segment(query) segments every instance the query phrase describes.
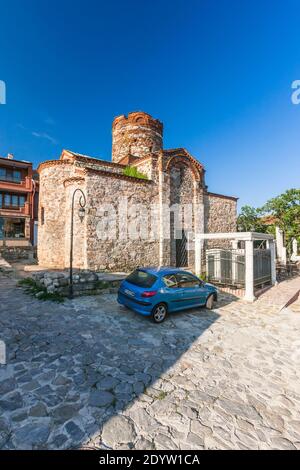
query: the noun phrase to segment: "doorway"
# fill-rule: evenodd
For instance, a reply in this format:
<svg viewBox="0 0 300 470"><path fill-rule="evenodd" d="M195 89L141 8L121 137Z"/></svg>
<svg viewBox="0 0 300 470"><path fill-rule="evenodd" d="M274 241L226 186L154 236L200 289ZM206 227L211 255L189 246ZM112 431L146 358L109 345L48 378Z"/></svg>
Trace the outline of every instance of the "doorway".
<svg viewBox="0 0 300 470"><path fill-rule="evenodd" d="M187 237L186 233L183 229L181 232L181 238L176 238L176 267L187 267L188 265L188 258L187 241Z"/></svg>

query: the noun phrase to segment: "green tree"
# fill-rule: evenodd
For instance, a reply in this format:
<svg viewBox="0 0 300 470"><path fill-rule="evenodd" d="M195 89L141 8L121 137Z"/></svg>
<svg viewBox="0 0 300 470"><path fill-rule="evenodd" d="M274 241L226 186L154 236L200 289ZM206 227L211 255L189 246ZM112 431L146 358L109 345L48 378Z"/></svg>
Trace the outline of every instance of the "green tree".
<svg viewBox="0 0 300 470"><path fill-rule="evenodd" d="M251 231L258 232L266 232L267 227L262 222L261 217L261 213L260 209L257 209L248 205L242 207L239 215L237 221L238 230L247 232Z"/></svg>
<svg viewBox="0 0 300 470"><path fill-rule="evenodd" d="M276 197L271 199L260 209L263 214L273 216L275 220L275 224L283 230L285 236L286 246L290 252L292 238L297 238L299 244L300 242L300 189L289 189L284 193Z"/></svg>

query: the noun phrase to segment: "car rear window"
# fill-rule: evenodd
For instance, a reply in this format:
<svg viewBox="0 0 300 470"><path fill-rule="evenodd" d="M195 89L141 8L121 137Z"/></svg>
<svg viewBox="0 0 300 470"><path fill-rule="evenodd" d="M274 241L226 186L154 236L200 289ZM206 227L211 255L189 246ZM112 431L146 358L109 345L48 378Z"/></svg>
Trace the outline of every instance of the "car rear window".
<svg viewBox="0 0 300 470"><path fill-rule="evenodd" d="M157 279L158 278L154 275L149 273L141 270L136 270L130 274L126 279L129 282L140 287L150 288L154 284Z"/></svg>

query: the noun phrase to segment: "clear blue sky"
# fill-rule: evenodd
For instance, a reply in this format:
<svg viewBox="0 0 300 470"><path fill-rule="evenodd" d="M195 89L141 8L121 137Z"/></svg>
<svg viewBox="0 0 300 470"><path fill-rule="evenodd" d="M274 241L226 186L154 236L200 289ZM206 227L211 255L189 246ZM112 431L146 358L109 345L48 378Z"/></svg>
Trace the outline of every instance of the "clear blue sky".
<svg viewBox="0 0 300 470"><path fill-rule="evenodd" d="M300 78L300 0L153 0L148 2L139 0L90 1L0 0L0 79L7 83L7 105L0 105L0 156L12 152L19 159L32 160L35 165L46 159L58 158L63 148L110 160L111 148L111 123L114 116L136 110L143 110L164 121L164 148L185 147L206 166L209 190L240 197L240 204L261 205L268 199L291 187L300 187L300 107L291 103L291 82Z"/></svg>

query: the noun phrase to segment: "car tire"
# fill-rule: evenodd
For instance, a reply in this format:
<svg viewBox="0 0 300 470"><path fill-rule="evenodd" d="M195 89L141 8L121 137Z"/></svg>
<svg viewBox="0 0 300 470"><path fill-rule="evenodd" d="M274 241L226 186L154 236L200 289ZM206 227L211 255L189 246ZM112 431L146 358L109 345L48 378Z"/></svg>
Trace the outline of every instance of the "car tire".
<svg viewBox="0 0 300 470"><path fill-rule="evenodd" d="M167 315L167 306L163 303L159 303L161 304L158 304L153 308L151 316L153 322L157 324L160 323L162 323L165 319Z"/></svg>
<svg viewBox="0 0 300 470"><path fill-rule="evenodd" d="M212 310L214 305L214 295L212 294L210 295L209 295L206 301L205 307L210 310Z"/></svg>

